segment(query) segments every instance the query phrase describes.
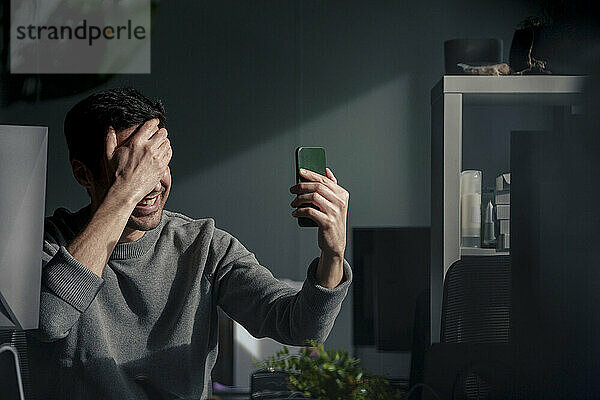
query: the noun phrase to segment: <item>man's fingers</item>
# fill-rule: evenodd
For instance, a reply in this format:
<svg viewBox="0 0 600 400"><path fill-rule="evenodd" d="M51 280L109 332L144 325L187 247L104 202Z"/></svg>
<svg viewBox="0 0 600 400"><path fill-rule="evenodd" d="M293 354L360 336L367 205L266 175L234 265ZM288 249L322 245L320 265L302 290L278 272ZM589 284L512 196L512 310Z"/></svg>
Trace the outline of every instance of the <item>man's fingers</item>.
<svg viewBox="0 0 600 400"><path fill-rule="evenodd" d="M295 208L302 207L307 204L312 204L318 207L322 211L327 214L330 214L333 209L332 203L316 192L298 195L291 203L291 206Z"/></svg>
<svg viewBox="0 0 600 400"><path fill-rule="evenodd" d="M330 179L336 184L338 183L336 178L331 170L332 169L326 168L326 173L328 178Z"/></svg>
<svg viewBox="0 0 600 400"><path fill-rule="evenodd" d="M171 147L169 138L166 138L158 145L157 150L157 151L161 152L166 152L168 148L169 148Z"/></svg>
<svg viewBox="0 0 600 400"><path fill-rule="evenodd" d="M168 135L168 131L164 128L160 128L155 134L154 132L153 136L149 139L151 148L156 149L162 146L162 145L165 141Z"/></svg>
<svg viewBox="0 0 600 400"><path fill-rule="evenodd" d="M337 184L337 179L329 168L326 168L327 177L325 177L312 171L301 169L299 173L307 179L313 180L321 183L330 189L336 198L340 199L347 202L349 198L349 194L347 190ZM299 193L294 191L294 187L290 188L291 193ZM330 197L326 196L329 200L333 201L334 199Z"/></svg>
<svg viewBox="0 0 600 400"><path fill-rule="evenodd" d="M165 159L165 163L168 164L170 161L172 157L173 151L171 146L169 146L165 153L163 157Z"/></svg>
<svg viewBox="0 0 600 400"><path fill-rule="evenodd" d="M150 139L158 129L157 129L159 122L160 122L158 118L154 118L147 121L142 125L138 129L136 133L132 136L131 140L135 141L139 143L143 143L143 141Z"/></svg>
<svg viewBox="0 0 600 400"><path fill-rule="evenodd" d="M304 208L299 208L293 211L292 212L292 216L296 218L304 217L309 218L316 222L319 227L325 226L327 222L328 218L326 214L318 210L311 207L302 207Z"/></svg>
<svg viewBox="0 0 600 400"><path fill-rule="evenodd" d="M340 198L336 194L331 188L324 184L319 182L300 182L290 188L290 192L297 195L305 193L317 192L330 201L334 202Z"/></svg>
<svg viewBox="0 0 600 400"><path fill-rule="evenodd" d="M105 141L106 159L111 160L115 150L117 146L117 142L116 133L113 127L109 126Z"/></svg>
<svg viewBox="0 0 600 400"><path fill-rule="evenodd" d="M171 146L166 145L162 147L161 146L160 152L158 156L158 159L163 165L168 166L172 157L173 152Z"/></svg>
<svg viewBox="0 0 600 400"><path fill-rule="evenodd" d="M304 178L310 181L316 182L320 182L324 184L333 189L333 185L335 185L335 182L328 177L307 169L300 169L299 174Z"/></svg>

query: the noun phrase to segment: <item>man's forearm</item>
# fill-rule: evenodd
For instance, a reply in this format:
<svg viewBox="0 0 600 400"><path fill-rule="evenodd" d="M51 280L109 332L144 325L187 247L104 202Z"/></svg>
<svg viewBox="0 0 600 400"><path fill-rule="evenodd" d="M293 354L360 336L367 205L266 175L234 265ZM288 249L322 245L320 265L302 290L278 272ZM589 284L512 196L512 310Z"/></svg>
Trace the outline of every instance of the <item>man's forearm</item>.
<svg viewBox="0 0 600 400"><path fill-rule="evenodd" d="M113 186L108 192L104 199L92 216L87 226L67 247L70 254L78 261L97 275L101 277L107 262L115 246L119 240L130 216L135 206L133 199L127 198Z"/></svg>
<svg viewBox="0 0 600 400"><path fill-rule="evenodd" d="M316 271L316 279L319 284L320 285L327 288L334 288L339 285L343 278L344 273L343 270L343 263L344 259L343 255L330 255L322 251Z"/></svg>

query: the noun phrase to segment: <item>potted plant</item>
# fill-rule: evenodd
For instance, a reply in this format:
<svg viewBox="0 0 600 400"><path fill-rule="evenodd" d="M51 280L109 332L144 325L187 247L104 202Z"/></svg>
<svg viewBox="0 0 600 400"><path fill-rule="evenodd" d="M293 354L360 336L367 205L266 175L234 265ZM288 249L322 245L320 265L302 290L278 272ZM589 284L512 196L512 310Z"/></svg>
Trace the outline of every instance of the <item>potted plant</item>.
<svg viewBox="0 0 600 400"><path fill-rule="evenodd" d="M288 385L291 390L299 392L305 396L317 400L381 400L398 399L402 398L402 392L391 388L388 381L382 377L369 374L360 367L358 359L352 358L345 350L325 350L323 345L312 341L308 341L308 347L302 348L299 354L291 354L289 349L285 346L273 356L257 364L261 368L273 371L284 371L288 373Z"/></svg>

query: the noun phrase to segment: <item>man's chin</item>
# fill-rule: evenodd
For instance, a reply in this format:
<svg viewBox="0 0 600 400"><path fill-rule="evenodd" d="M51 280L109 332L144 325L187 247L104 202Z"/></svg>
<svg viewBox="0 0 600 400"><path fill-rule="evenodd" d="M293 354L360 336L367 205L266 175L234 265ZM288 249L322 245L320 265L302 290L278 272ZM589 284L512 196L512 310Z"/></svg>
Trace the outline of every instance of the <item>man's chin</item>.
<svg viewBox="0 0 600 400"><path fill-rule="evenodd" d="M138 213L134 210L127 223L127 227L131 229L142 231L148 231L156 228L160 224L162 213L162 208L159 209L151 213L146 214L142 213Z"/></svg>

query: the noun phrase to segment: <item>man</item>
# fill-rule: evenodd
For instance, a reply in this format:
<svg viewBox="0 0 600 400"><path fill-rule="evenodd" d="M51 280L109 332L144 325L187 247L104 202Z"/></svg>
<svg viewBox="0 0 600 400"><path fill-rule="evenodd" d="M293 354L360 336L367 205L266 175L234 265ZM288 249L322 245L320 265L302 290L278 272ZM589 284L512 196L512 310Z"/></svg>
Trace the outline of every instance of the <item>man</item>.
<svg viewBox="0 0 600 400"><path fill-rule="evenodd" d="M86 399L205 398L209 392L210 376L217 354L217 305L257 337L268 336L287 344L302 345L308 338L323 342L331 329L352 278L351 268L344 259L348 194L337 182L332 172L326 178L306 170L302 175L313 182L298 183L289 190L296 195L291 207L311 202L320 209L306 207L293 210L294 217L309 217L318 223L318 243L322 254L310 264L303 287L299 292L274 278L237 239L216 227L213 219L195 219L163 209L171 187L169 164L172 155L162 103L151 101L134 89L113 89L91 95L74 106L67 114L64 128L75 180L89 192L91 203L75 213L60 208L46 220L43 256L43 281L41 297L40 326L31 349L37 359L32 364L35 385L41 388L41 399Z"/></svg>

